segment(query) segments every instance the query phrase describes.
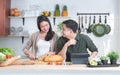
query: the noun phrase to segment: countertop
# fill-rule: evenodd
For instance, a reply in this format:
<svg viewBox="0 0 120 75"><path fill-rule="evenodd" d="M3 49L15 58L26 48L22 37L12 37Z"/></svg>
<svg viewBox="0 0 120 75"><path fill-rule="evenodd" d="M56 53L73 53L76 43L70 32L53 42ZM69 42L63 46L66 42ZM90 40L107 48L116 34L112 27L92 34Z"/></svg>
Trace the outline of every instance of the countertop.
<svg viewBox="0 0 120 75"><path fill-rule="evenodd" d="M11 75L34 75L32 74L38 75L36 74L41 75L57 75L55 74L60 75L66 75L70 74L68 75L74 75L72 74L77 75L99 75L99 73L102 75L114 75L112 74L117 75L119 75L120 73L120 66L116 67L87 67L86 65L82 64L78 64L74 65L76 64L70 65L42 65L36 64L38 65L12 65L5 67L0 67L0 75L8 75L6 74Z"/></svg>

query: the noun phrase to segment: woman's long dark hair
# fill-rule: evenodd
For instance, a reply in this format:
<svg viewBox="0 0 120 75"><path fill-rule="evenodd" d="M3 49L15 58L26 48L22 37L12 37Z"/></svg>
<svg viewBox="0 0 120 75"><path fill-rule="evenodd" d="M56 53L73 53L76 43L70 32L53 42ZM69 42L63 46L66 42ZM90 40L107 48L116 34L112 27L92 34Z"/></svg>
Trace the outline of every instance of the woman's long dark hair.
<svg viewBox="0 0 120 75"><path fill-rule="evenodd" d="M37 20L37 24L39 31L41 31L40 24L41 22L45 21L49 23L50 27L48 32L45 38L46 41L48 41L52 39L54 34L54 30L53 32L52 29L51 24L49 20L46 16L42 15L38 16Z"/></svg>

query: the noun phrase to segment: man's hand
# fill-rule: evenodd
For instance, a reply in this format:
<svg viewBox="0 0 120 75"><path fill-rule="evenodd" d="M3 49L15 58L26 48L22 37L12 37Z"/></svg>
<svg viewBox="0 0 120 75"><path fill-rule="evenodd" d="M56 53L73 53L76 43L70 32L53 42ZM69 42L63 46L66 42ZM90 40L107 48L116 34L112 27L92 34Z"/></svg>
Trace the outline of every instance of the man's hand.
<svg viewBox="0 0 120 75"><path fill-rule="evenodd" d="M67 47L71 45L75 45L76 44L76 40L75 39L71 39L65 44Z"/></svg>
<svg viewBox="0 0 120 75"><path fill-rule="evenodd" d="M98 52L96 51L95 51L91 53L91 57L95 58L97 56Z"/></svg>

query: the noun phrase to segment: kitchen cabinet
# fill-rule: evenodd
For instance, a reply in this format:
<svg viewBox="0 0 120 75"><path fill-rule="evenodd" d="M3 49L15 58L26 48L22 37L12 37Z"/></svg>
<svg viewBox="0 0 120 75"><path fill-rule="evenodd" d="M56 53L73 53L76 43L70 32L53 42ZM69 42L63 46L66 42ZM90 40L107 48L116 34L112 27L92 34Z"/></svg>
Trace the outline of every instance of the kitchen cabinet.
<svg viewBox="0 0 120 75"><path fill-rule="evenodd" d="M9 35L10 31L10 19L8 18L10 11L11 0L0 0L0 36L5 36Z"/></svg>

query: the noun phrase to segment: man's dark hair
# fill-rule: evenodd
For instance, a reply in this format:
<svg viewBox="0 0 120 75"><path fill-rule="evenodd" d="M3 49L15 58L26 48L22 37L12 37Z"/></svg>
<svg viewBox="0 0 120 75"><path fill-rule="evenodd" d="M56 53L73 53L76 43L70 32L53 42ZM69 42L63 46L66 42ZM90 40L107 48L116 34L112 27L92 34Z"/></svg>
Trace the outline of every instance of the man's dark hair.
<svg viewBox="0 0 120 75"><path fill-rule="evenodd" d="M69 19L70 20L63 21L63 25L64 23L68 29L69 28L72 29L74 33L76 33L78 26L77 22L73 20Z"/></svg>
<svg viewBox="0 0 120 75"><path fill-rule="evenodd" d="M41 22L45 21L49 23L50 27L48 32L45 38L46 42L47 41L51 40L54 34L54 30L53 32L52 29L51 24L49 20L46 16L42 15L41 15L37 17L37 24L39 31L41 31L40 24Z"/></svg>

